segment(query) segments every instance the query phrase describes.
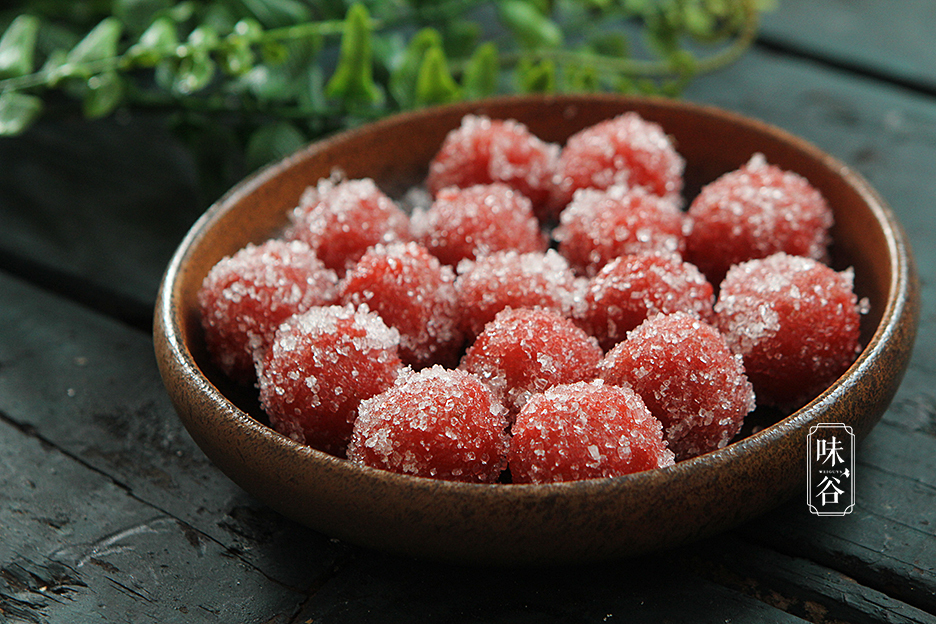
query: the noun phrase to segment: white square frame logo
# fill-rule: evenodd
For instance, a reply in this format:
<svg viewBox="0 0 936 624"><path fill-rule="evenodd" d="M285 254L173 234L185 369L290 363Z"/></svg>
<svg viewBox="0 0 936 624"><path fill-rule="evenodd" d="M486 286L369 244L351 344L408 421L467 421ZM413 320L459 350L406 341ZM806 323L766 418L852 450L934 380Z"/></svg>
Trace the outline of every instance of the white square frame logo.
<svg viewBox="0 0 936 624"><path fill-rule="evenodd" d="M855 504L855 435L851 427L841 423L821 423L811 427L807 439L808 458L807 463L808 488L807 501L810 512L818 516L843 516L852 512Z"/></svg>

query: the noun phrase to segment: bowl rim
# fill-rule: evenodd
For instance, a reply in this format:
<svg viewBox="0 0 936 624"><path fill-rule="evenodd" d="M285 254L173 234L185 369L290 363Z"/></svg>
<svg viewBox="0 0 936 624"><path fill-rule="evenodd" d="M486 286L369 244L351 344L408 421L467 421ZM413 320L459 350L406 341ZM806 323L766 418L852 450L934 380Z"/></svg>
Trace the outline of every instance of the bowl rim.
<svg viewBox="0 0 936 624"><path fill-rule="evenodd" d="M552 96L505 96L399 113L311 143L283 159L265 167L238 183L209 207L190 228L172 256L159 287L153 324L160 370L168 386L171 366L180 366L182 383L199 396L201 401L215 405L242 432L301 459L343 473L354 473L383 486L433 492L445 491L454 496L471 496L483 500L507 497L513 501L536 500L545 497L610 495L660 481L664 485L682 480L701 470L716 470L767 447L778 437L801 434L807 426L821 422L825 407L839 400L855 379L867 371L897 333L911 332L910 345L915 335L919 304L918 284L912 254L905 233L887 203L860 174L806 140L771 124L714 106L656 97L593 94ZM876 328L855 361L830 387L801 408L770 425L720 449L666 467L627 475L547 484L485 484L445 481L400 474L358 465L291 440L244 412L202 373L186 341L179 313L179 286L184 276L186 260L219 216L245 196L290 169L295 161L359 134L417 120L422 116L435 114L438 109L469 112L495 106L541 102L584 104L595 99L620 105L623 111L637 104L680 108L696 115L713 116L772 135L806 153L842 178L859 194L884 232L890 269L886 301Z"/></svg>

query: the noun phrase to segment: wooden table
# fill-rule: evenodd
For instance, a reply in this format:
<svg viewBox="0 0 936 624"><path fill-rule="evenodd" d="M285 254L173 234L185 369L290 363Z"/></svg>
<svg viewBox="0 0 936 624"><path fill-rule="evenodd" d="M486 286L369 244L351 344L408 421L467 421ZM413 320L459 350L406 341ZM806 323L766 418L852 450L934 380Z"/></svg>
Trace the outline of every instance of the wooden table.
<svg viewBox="0 0 936 624"><path fill-rule="evenodd" d="M813 516L799 498L731 532L656 556L592 566L542 570L469 569L405 560L340 543L284 519L251 498L220 473L191 441L173 412L155 367L150 331L153 301L162 270L187 228L208 203L198 194L191 161L158 119L118 117L104 122L46 122L19 139L0 141L0 585L0 622L471 622L936 622L936 298L932 279L936 258L936 9L932 0L781 0L779 11L766 16L760 43L735 66L696 81L684 96L774 123L819 145L861 172L884 195L909 233L922 279L923 310L915 354L896 400L857 452L857 502L853 514L835 518Z"/></svg>

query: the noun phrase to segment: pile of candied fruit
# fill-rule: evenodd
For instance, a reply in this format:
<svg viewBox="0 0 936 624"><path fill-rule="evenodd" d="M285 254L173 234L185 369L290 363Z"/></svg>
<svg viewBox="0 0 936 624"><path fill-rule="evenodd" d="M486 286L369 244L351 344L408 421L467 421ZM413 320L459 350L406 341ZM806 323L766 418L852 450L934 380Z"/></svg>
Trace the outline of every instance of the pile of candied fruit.
<svg viewBox="0 0 936 624"><path fill-rule="evenodd" d="M294 440L355 463L408 475L478 483L543 483L616 476L665 466L727 446L757 405L793 411L820 393L849 367L859 352L859 318L867 304L854 295L852 270L836 271L828 266L832 212L822 194L800 175L769 164L761 153L710 183L688 202L682 197L685 162L662 127L630 111L580 131L562 145L544 142L518 122L468 114L448 136L430 164L425 183L402 198L389 198L371 179L345 179L339 174L313 183L290 213L282 233L260 244L251 244L214 265L197 296L208 350L214 364L238 384L255 385L271 427Z"/></svg>

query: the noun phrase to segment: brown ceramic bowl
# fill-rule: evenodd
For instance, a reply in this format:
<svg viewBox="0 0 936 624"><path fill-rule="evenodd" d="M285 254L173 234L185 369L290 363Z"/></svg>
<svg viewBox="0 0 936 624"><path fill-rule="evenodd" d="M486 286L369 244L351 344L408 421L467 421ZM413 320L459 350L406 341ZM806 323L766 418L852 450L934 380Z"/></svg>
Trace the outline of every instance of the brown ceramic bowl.
<svg viewBox="0 0 936 624"><path fill-rule="evenodd" d="M910 358L918 314L918 287L907 239L888 207L858 174L808 143L776 128L720 110L677 101L609 96L513 97L424 110L392 117L314 144L238 184L192 227L167 268L155 312L155 346L161 373L181 419L199 446L232 480L279 512L325 534L365 546L420 557L474 563L580 562L631 555L673 546L719 532L765 512L794 496L805 496L808 427L819 422L845 423L862 439L877 422L892 399ZM296 443L264 425L253 393L234 388L207 362L195 295L211 265L250 242L261 242L279 228L305 188L338 167L350 178L370 177L392 195L421 180L444 137L470 111L519 120L546 141L561 142L580 129L631 109L663 126L687 161L687 193L746 162L755 151L763 152L770 162L802 174L823 192L835 211L834 265L855 267L857 293L871 302L862 330L863 352L842 377L802 409L786 417L768 417L767 426L719 450L669 467L627 476L548 485L464 484L404 476L358 466Z"/></svg>

